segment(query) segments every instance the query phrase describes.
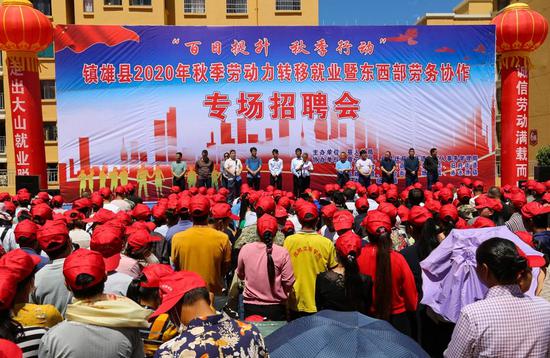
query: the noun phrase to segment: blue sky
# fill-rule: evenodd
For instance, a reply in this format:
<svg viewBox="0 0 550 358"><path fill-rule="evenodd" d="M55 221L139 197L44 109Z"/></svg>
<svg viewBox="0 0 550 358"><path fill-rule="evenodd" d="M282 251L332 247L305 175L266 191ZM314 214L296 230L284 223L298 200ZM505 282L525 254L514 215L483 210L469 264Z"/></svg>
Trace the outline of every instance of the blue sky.
<svg viewBox="0 0 550 358"><path fill-rule="evenodd" d="M412 25L416 23L416 19L423 16L427 12L452 12L452 9L462 0L319 0L319 25Z"/></svg>

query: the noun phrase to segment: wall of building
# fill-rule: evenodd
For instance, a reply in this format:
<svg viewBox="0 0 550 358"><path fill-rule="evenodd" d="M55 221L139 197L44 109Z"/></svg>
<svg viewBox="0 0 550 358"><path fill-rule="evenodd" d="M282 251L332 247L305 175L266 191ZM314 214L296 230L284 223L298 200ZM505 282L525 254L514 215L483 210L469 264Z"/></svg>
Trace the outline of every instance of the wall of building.
<svg viewBox="0 0 550 358"><path fill-rule="evenodd" d="M121 5L108 5L119 2L115 1L103 0L93 0L93 12L90 8L85 9L85 0L76 0L74 8L74 20L76 24L87 24L91 25L95 24L110 25L156 25L165 24L165 0L151 0L151 6L137 5L130 5L130 0L120 0Z"/></svg>

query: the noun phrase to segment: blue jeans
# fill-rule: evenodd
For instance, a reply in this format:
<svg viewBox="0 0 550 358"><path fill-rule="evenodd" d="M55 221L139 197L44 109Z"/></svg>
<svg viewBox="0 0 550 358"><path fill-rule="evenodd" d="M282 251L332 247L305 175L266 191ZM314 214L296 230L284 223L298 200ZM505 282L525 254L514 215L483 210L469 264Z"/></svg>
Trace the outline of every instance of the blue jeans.
<svg viewBox="0 0 550 358"><path fill-rule="evenodd" d="M410 186L418 182L418 176L416 175L412 175L406 175L406 186Z"/></svg>
<svg viewBox="0 0 550 358"><path fill-rule="evenodd" d="M438 178L439 176L437 172L433 173L431 172L427 172L427 189L430 190L432 189L432 185L438 181Z"/></svg>
<svg viewBox="0 0 550 358"><path fill-rule="evenodd" d="M371 179L369 174L369 176L365 176L360 174L358 176L358 181L362 186L367 187L371 184Z"/></svg>

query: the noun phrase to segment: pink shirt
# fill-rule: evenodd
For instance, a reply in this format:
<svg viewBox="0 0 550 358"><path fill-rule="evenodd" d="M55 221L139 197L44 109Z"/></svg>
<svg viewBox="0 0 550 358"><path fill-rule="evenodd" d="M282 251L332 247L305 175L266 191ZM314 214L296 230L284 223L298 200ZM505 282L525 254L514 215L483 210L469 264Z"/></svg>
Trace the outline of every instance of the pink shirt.
<svg viewBox="0 0 550 358"><path fill-rule="evenodd" d="M121 253L121 257L120 262L116 270L118 272L126 274L130 276L135 279L139 277L141 273L141 269L137 260L131 258Z"/></svg>
<svg viewBox="0 0 550 358"><path fill-rule="evenodd" d="M244 302L250 304L263 305L282 304L287 300L288 294L294 283L295 279L289 253L284 247L273 244L272 251L272 255L275 267L275 279L271 288L268 277L266 245L261 242L254 242L245 245L240 251L238 259L237 275L240 279L245 281L244 298Z"/></svg>

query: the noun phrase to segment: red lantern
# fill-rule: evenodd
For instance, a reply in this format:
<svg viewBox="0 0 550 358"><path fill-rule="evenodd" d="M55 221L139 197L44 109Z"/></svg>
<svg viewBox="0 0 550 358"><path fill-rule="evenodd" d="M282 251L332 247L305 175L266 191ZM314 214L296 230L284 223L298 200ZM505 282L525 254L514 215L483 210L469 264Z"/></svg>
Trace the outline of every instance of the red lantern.
<svg viewBox="0 0 550 358"><path fill-rule="evenodd" d="M47 189L47 184L40 85L38 73L39 67L37 52L44 50L49 46L53 38L53 27L51 21L39 11L34 9L28 0L4 0L0 7L0 49L7 52L6 58L12 126L15 165L16 175L24 176L29 175L40 177L40 189Z"/></svg>
<svg viewBox="0 0 550 358"><path fill-rule="evenodd" d="M51 21L41 12L33 8L31 3L26 0L5 0L0 8L0 18L3 26L0 29L0 49L4 51L23 51L38 52L44 50L51 44L53 37L53 27Z"/></svg>
<svg viewBox="0 0 550 358"><path fill-rule="evenodd" d="M491 22L496 25L496 47L500 57L502 91L501 108L501 166L502 184L518 185L518 181L528 180L528 155L529 133L528 123L529 81L529 52L534 51L542 45L548 34L548 24L545 18L537 12L530 9L528 5L523 3L515 3L508 6L498 15Z"/></svg>

